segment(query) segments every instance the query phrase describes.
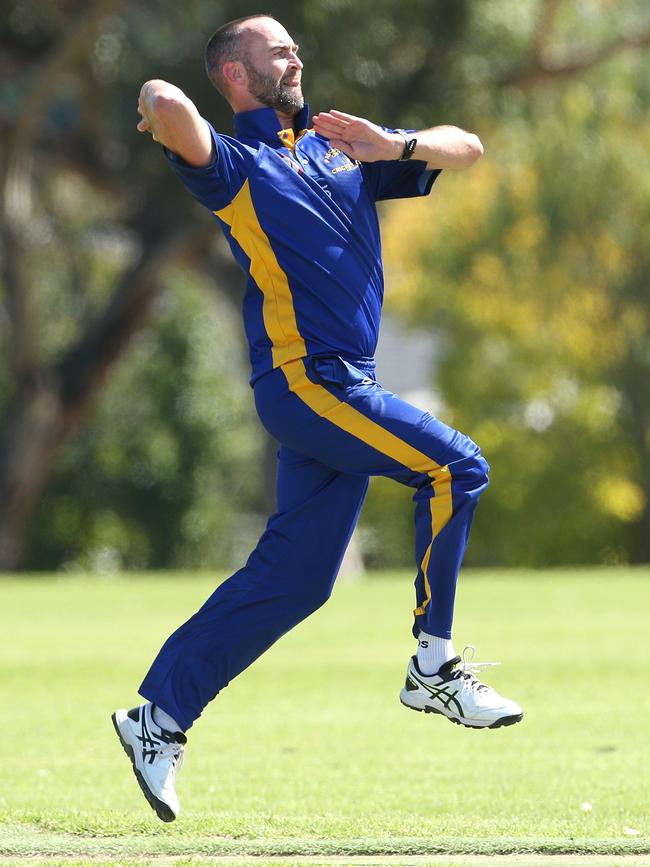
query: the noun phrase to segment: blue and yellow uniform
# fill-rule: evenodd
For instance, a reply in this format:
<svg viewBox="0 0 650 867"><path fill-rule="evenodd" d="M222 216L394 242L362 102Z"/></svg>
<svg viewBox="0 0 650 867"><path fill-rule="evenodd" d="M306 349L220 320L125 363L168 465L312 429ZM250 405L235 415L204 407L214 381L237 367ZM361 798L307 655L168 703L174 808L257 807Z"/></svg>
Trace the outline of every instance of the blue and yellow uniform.
<svg viewBox="0 0 650 867"><path fill-rule="evenodd" d="M450 638L456 581L478 497L487 484L487 465L473 441L389 392L375 380L374 361L384 291L377 200L427 195L438 173L419 161L360 163L349 158L307 127L308 106L295 118L300 134L281 129L274 109L263 108L235 115L235 138L217 134L211 126L215 159L205 168L192 168L167 151L169 162L190 193L214 214L247 278L243 309L257 412L266 428L279 442L276 511L246 565L218 587L201 609L166 641L139 691L187 729L217 692L283 634L327 600L358 517L371 475L385 475L414 488L417 574L414 630Z"/></svg>

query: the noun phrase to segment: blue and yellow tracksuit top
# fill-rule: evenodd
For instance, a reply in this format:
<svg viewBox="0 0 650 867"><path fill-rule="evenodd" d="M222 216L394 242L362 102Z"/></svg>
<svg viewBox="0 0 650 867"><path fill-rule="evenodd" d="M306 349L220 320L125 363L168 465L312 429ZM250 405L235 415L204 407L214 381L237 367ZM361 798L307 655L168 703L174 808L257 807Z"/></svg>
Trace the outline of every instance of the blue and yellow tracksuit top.
<svg viewBox="0 0 650 867"><path fill-rule="evenodd" d="M234 115L235 137L218 134L209 124L214 144L214 160L205 168L190 167L178 156L165 149L168 160L188 191L213 214L223 230L236 260L249 277L242 306L252 368L252 384L262 375L288 361L314 354L334 353L351 360L372 359L377 343L384 289L379 226L375 202L382 200L427 195L439 171L428 171L423 161L359 163L329 145L329 141L307 128L309 109L307 104L296 118L297 137L292 130L282 130L274 109L262 108Z"/></svg>

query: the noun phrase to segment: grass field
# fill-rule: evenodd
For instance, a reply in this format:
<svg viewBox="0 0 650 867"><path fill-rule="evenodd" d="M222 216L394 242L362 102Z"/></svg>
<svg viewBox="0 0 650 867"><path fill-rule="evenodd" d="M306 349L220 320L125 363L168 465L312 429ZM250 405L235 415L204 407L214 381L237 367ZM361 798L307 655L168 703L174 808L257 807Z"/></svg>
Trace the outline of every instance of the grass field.
<svg viewBox="0 0 650 867"><path fill-rule="evenodd" d="M76 863L125 863L144 856L251 856L266 857L331 856L429 856L433 865L438 854L539 852L650 853L649 672L650 666L650 569L612 569L544 572L466 572L459 588L456 628L457 644L474 643L480 660L502 660L502 666L485 674L490 683L525 706L523 724L494 731L464 730L436 716L413 713L400 705L397 696L414 642L410 636L411 577L405 573L340 584L328 605L282 640L218 697L192 729L178 788L184 810L175 825L162 825L143 799L110 723L112 709L137 703L136 688L160 642L210 593L213 581L206 575L181 574L107 580L72 578L5 580L0 583L0 666L2 745L0 804L0 855L9 858L69 856Z"/></svg>

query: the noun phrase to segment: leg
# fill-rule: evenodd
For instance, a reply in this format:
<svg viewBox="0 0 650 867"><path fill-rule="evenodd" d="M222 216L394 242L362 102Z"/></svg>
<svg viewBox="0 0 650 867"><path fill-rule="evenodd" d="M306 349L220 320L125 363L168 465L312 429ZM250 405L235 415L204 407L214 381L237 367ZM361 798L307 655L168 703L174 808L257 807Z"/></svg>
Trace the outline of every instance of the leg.
<svg viewBox="0 0 650 867"><path fill-rule="evenodd" d="M465 436L396 397L342 359L334 356L302 360L285 364L282 371L290 391L278 380L275 388L258 394L258 412L275 434L341 471L386 475L415 488L418 561L416 628L442 638L450 636L456 582L478 496L487 484L488 467L477 446ZM476 728L507 726L520 721L524 715L520 707L480 682L473 673L484 665L472 662L465 652L462 657L448 658L432 676L422 674L414 657L409 663L406 682L399 698L409 707L445 715L454 722Z"/></svg>
<svg viewBox="0 0 650 867"><path fill-rule="evenodd" d="M466 546L473 513L480 494L487 485L487 464L476 445L467 437L424 412L406 403L355 368L334 355L291 362L265 379L264 389L256 389L258 411L263 421L274 435L293 447L343 472L387 476L415 488L418 574L416 581L416 628L444 638L450 636L457 576Z"/></svg>
<svg viewBox="0 0 650 867"><path fill-rule="evenodd" d="M277 486L277 510L244 567L220 585L197 613L176 631L165 643L140 688L140 694L169 713L183 729L189 728L216 694L286 632L324 603L329 596L344 553L355 525L367 488L367 476L341 473L284 446L279 451Z"/></svg>

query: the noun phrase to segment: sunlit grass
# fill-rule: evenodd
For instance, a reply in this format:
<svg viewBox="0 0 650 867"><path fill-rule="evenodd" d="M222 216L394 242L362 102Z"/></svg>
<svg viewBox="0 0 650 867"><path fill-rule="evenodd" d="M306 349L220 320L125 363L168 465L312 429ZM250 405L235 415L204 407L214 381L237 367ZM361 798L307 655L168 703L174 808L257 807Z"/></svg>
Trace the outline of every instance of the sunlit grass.
<svg viewBox="0 0 650 867"><path fill-rule="evenodd" d="M160 824L142 797L109 722L112 709L137 703L136 689L161 641L209 595L213 582L207 575L180 574L109 580L60 579L6 580L0 584L0 674L3 741L0 853L122 854L407 852L548 850L643 851L650 848L648 765L650 569L535 572L467 572L459 589L456 642L476 644L479 658L503 662L485 678L525 707L523 724L494 731L469 731L437 717L409 712L396 698L414 642L410 635L411 575L379 575L358 583L341 583L328 605L282 640L217 698L192 730L178 787L184 811L174 826Z"/></svg>

